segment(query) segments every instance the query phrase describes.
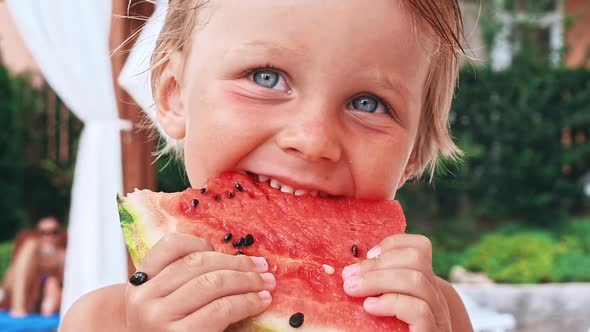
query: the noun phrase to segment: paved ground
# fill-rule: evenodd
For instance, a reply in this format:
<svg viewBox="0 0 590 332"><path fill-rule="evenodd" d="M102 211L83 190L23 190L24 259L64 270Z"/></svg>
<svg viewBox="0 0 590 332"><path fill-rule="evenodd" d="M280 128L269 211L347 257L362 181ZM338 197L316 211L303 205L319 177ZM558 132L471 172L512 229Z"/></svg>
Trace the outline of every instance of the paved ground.
<svg viewBox="0 0 590 332"><path fill-rule="evenodd" d="M511 314L516 318L517 324L516 332L590 332L590 283L567 283L565 284L514 285L467 285L455 284L456 288L482 306L491 307L497 311Z"/></svg>

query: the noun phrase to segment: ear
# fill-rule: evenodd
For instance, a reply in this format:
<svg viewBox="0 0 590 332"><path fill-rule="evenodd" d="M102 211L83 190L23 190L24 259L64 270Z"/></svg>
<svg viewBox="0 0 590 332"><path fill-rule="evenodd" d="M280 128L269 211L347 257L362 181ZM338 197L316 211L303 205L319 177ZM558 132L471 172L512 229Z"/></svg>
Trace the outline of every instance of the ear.
<svg viewBox="0 0 590 332"><path fill-rule="evenodd" d="M399 190L413 174L416 168L416 161L415 152L412 152L411 156L410 157L398 184L397 189Z"/></svg>
<svg viewBox="0 0 590 332"><path fill-rule="evenodd" d="M180 140L184 138L186 131L186 116L181 97L182 85L182 54L179 52L174 52L166 62L162 65L163 67L159 74L155 87L156 107L156 119L167 135L173 139Z"/></svg>

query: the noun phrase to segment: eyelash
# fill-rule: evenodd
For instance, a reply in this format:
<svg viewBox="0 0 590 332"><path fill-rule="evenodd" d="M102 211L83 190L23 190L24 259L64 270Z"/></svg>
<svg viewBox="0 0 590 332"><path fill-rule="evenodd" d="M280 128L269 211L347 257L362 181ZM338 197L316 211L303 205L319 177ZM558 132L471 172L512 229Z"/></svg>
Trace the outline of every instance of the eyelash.
<svg viewBox="0 0 590 332"><path fill-rule="evenodd" d="M404 125L392 106L381 97L378 96L372 93L364 92L363 92L356 95L351 98L347 105L351 103L356 98L364 96L370 96L374 98L383 105L386 109L386 114L387 114L392 117L395 121L404 127L406 126Z"/></svg>
<svg viewBox="0 0 590 332"><path fill-rule="evenodd" d="M351 98L349 103L350 103L355 99L359 97L365 96L369 96L376 99L379 102L385 107L387 112L391 115L397 118L392 106L382 98L372 93L367 92L363 92L357 94Z"/></svg>
<svg viewBox="0 0 590 332"><path fill-rule="evenodd" d="M240 76L246 78L250 75L257 71L268 69L276 71L280 73L281 75L286 76L285 72L281 69L280 68L269 63L265 63L264 65L254 66L242 72Z"/></svg>

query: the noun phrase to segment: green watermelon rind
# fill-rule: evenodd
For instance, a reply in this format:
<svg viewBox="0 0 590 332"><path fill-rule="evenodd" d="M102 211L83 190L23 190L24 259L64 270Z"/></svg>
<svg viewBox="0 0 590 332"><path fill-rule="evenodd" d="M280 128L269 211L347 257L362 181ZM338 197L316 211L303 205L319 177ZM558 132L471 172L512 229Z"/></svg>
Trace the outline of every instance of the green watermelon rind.
<svg viewBox="0 0 590 332"><path fill-rule="evenodd" d="M151 246L146 242L146 238L144 230L142 226L140 215L134 210L132 205L126 203L125 198L120 195L117 195L117 200L119 217L124 239L130 255L135 267L137 268Z"/></svg>

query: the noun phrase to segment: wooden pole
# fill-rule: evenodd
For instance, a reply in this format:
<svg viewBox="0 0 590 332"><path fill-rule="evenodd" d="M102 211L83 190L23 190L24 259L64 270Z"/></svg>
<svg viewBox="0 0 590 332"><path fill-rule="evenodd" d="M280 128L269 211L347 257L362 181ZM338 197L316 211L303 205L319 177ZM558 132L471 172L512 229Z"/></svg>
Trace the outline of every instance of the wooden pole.
<svg viewBox="0 0 590 332"><path fill-rule="evenodd" d="M125 193L133 191L135 188L155 190L156 184L152 153L155 149L154 144L149 138L149 132L139 127L144 113L141 109L117 82L118 77L124 65L134 40L128 40L144 22L131 17L149 17L153 10L153 5L146 1L136 0L113 0L113 17L111 22L110 51L118 50L112 56L113 79L115 83L115 91L120 119L129 120L133 125L133 129L128 131L122 131L121 135L123 171L123 188ZM128 256L128 267L130 273L135 270Z"/></svg>
<svg viewBox="0 0 590 332"><path fill-rule="evenodd" d="M573 18L574 23L566 32L565 38L569 49L566 55L565 63L569 67L576 67L585 66L590 69L590 3L586 0L567 0L565 3L565 16Z"/></svg>

